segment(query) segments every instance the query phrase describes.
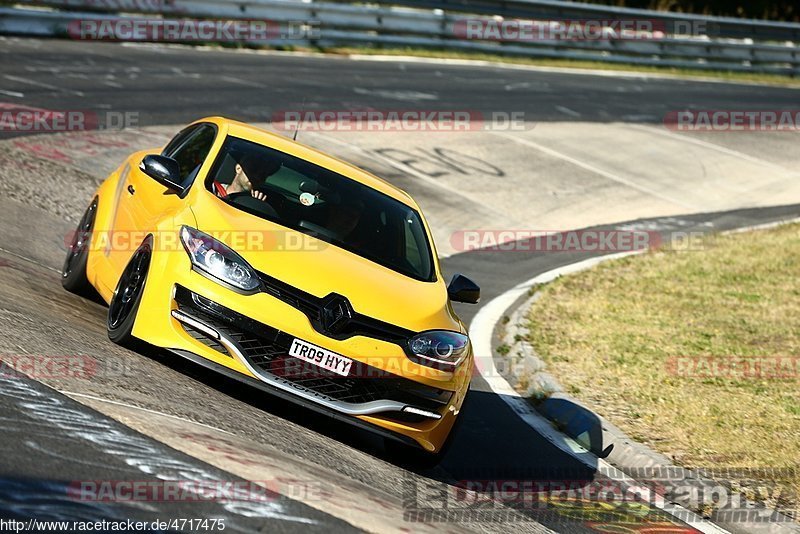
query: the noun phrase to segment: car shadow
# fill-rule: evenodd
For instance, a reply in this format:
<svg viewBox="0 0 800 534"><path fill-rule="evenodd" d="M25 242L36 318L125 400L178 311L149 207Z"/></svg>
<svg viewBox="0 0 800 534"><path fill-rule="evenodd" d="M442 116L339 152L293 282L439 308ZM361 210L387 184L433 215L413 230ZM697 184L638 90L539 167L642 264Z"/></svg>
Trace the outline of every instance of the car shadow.
<svg viewBox="0 0 800 534"><path fill-rule="evenodd" d="M596 456L603 459L609 457L615 445L604 436L602 422L594 412L570 399L556 395L533 402L532 404L536 411L546 418L561 432L569 437Z"/></svg>
<svg viewBox="0 0 800 534"><path fill-rule="evenodd" d="M422 467L411 461L392 456L380 436L358 428L344 425L330 417L302 407L226 377L157 347L141 344L135 347L137 352L252 407L301 426L321 435L392 464L405 472L403 492L404 513L424 521L432 515L439 516L442 521L464 521L464 514L479 514L470 520L499 521L497 513L512 514L522 521L535 521L556 526L562 532L566 525L577 525L574 518L563 517L557 508L542 504L551 491L569 491L581 493L583 488L594 483L596 471L596 456L585 451L569 454L562 449L567 443L554 444L526 423L513 411L502 397L492 392L482 391L482 379L477 376L478 387L469 393L463 407L463 422L457 426L447 451L437 467ZM496 495L496 486L521 488L510 497ZM430 487L436 487L439 495L445 495L454 502L433 501L429 498Z"/></svg>
<svg viewBox="0 0 800 534"><path fill-rule="evenodd" d="M404 518L410 525L415 522L438 523L445 527L460 523L529 524L539 523L557 532L617 532L622 524L636 528L653 527L671 533L697 532L644 501L628 498L623 487L598 468L598 456L574 443L579 439L601 452L608 449L599 432L599 422L585 410L568 409L569 403L554 400L552 406L569 415L563 428L579 438L574 440L564 434L539 432L510 407L508 398L489 391L481 377L476 377L462 409L463 422L455 428L449 448L437 467L424 467L394 456L384 446L383 438L365 430L343 424L337 420L219 374L162 349L140 346L137 351L234 399L314 432L325 438L392 464L402 471L400 488ZM603 491L613 494L610 498L599 498Z"/></svg>

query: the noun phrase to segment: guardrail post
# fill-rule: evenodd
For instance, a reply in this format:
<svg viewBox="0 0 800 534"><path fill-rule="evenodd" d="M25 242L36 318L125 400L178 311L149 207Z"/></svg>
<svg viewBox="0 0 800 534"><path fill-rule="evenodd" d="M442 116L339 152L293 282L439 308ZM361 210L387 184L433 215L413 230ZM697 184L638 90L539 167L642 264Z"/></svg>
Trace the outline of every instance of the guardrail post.
<svg viewBox="0 0 800 534"><path fill-rule="evenodd" d="M244 18L262 16L281 23L304 19L319 22L317 35L307 40L310 45L370 44L401 47L444 48L453 50L508 54L524 57L549 57L684 68L769 72L795 77L800 73L797 46L782 45L788 38L800 39L800 24L731 19L651 11L555 0L371 0L373 5L319 0L292 2L280 0L145 0L134 2L98 2L94 0L16 0L17 4L44 6L51 10L28 10L18 7L0 7L0 30L6 33L63 36L70 21L80 18L101 17L103 13L136 12L142 16L158 14L165 17L208 18ZM603 20L644 19L664 22L668 28L691 27L690 35L677 35L669 31L666 39L636 46L626 38L623 42L605 38L561 39L557 37L547 41L521 38L508 40L468 39L454 34L454 23L478 15L488 20L496 14L503 14L507 21L513 18L577 20ZM695 35L701 25L707 28L702 37ZM730 40L733 34L740 40Z"/></svg>

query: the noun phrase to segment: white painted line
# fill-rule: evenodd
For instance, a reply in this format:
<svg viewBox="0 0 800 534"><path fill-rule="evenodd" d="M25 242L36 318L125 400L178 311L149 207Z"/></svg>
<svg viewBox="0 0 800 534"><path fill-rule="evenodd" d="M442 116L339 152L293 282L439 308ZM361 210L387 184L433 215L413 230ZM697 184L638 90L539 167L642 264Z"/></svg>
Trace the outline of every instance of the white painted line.
<svg viewBox="0 0 800 534"><path fill-rule="evenodd" d="M97 463L78 459L74 457L55 453L38 444L37 442L30 440L23 442L26 446L42 454L59 459L69 464L79 464L88 466L96 469L99 467ZM109 464L104 464L101 466L105 469L111 469L125 473L129 472L127 468L119 467Z"/></svg>
<svg viewBox="0 0 800 534"><path fill-rule="evenodd" d="M800 223L800 217L796 218L786 219L770 223L766 223L749 227L747 227L721 232L721 235L729 235L757 231L769 230L788 225Z"/></svg>
<svg viewBox="0 0 800 534"><path fill-rule="evenodd" d="M263 83L259 83L231 76L227 76L222 79L226 82L230 82L239 85L263 89L266 85Z"/></svg>
<svg viewBox="0 0 800 534"><path fill-rule="evenodd" d="M692 144L706 148L756 164L775 168L794 175L799 173L775 163L735 150L710 142L685 135L678 134L659 127L649 127L634 124L629 126L635 129L668 137L686 143Z"/></svg>
<svg viewBox="0 0 800 534"><path fill-rule="evenodd" d="M432 100L438 100L439 96L434 93L427 93L418 91L406 90L387 90L363 88L359 87L354 87L353 90L356 94L371 96L376 96L381 98L412 102Z"/></svg>
<svg viewBox="0 0 800 534"><path fill-rule="evenodd" d="M44 264L25 256L1 247L0 248L0 252L8 254L38 266L45 269L61 274L61 270Z"/></svg>
<svg viewBox="0 0 800 534"><path fill-rule="evenodd" d="M592 258L543 273L507 291L480 308L469 327L470 336L476 356L475 362L481 375L495 393L502 394L507 403L509 397L519 397L526 406L527 404L500 374L495 367L492 355L491 340L494 326L509 308L532 287L550 282L561 276L570 274L590 268L602 262L607 261L645 252L645 250L625 252L606 256ZM558 442L562 439L559 433ZM514 412L521 413L516 408ZM524 412L530 411L526 408Z"/></svg>
<svg viewBox="0 0 800 534"><path fill-rule="evenodd" d="M578 112L564 106L555 106L555 109L560 112L566 115L576 118L580 118L582 115Z"/></svg>
<svg viewBox="0 0 800 534"><path fill-rule="evenodd" d="M779 87L789 89L798 89L798 87L775 83L760 82L743 80L722 80L714 77L645 72L568 67L517 64L495 61L464 59L438 58L432 58L416 56L390 55L350 54L346 58L357 61L394 62L405 62L441 65L485 67L500 69L593 76L618 79L667 80L698 82L720 84L765 87Z"/></svg>
<svg viewBox="0 0 800 534"><path fill-rule="evenodd" d="M17 82L35 86L60 92L70 93L79 96L84 97L84 92L68 90L49 84L30 79L12 75L4 75L5 78Z"/></svg>
<svg viewBox="0 0 800 534"><path fill-rule="evenodd" d="M534 286L550 282L559 277L588 269L602 263L646 252L645 249L592 258L545 272L516 286L492 300L480 309L470 324L469 333L476 355L475 359L476 367L493 392L500 396L518 416L541 435L557 447L592 468L593 462L613 479L631 485L641 485L602 459L598 458L575 441L555 430L550 422L536 412L526 400L522 398L498 372L493 362L491 342L494 327L513 304ZM692 527L706 534L721 534L727 531L680 506L666 503L661 509L674 516L680 514L679 518L690 518ZM722 234L731 234L770 229L790 224L800 223L800 217L734 229Z"/></svg>
<svg viewBox="0 0 800 534"><path fill-rule="evenodd" d="M634 123L643 122L654 121L658 119L655 115L645 114L630 114L622 116L622 121L628 123L632 122Z"/></svg>
<svg viewBox="0 0 800 534"><path fill-rule="evenodd" d="M201 73L193 73L185 72L182 68L176 67L172 67L171 70L175 75L191 79L197 79L201 78Z"/></svg>
<svg viewBox="0 0 800 534"><path fill-rule="evenodd" d="M235 435L232 433L206 424L193 421L177 416L125 403L119 401L115 401L91 395L74 392L59 390L59 392L70 397L76 397L89 399L105 403L124 407L177 420L194 425L200 426L212 430L231 435Z"/></svg>
<svg viewBox="0 0 800 534"><path fill-rule="evenodd" d="M19 98L23 98L24 97L24 93L12 91L4 90L0 89L0 94L2 94L8 96Z"/></svg>
<svg viewBox="0 0 800 534"><path fill-rule="evenodd" d="M532 84L529 82L519 82L515 83L507 84L503 87L505 91L509 91L517 89L523 89L531 87Z"/></svg>
<svg viewBox="0 0 800 534"><path fill-rule="evenodd" d="M603 170L565 154L525 138L514 136L504 132L490 132L493 134L536 149L544 153L567 162L590 172L604 177L615 182L619 183L660 199L685 208L695 210L699 209L699 207L687 203L681 200L673 198L660 192L627 179L612 173Z"/></svg>
<svg viewBox="0 0 800 534"><path fill-rule="evenodd" d="M357 145L338 139L333 136L326 136L317 134L323 139L353 150L355 152L373 159L378 159L393 168L401 172L415 177L446 192L455 204L456 200L455 197L459 197L470 203L481 205L488 210L490 209L481 201L456 189L451 188L440 181L430 177L408 166L402 164L384 156L378 152L373 153ZM439 258L443 258L448 256L439 254ZM492 213L497 213L498 217L502 215L492 210ZM313 132L306 132L306 134Z"/></svg>
<svg viewBox="0 0 800 534"><path fill-rule="evenodd" d="M494 393L500 396L522 420L555 446L584 464L589 468L601 470L607 477L628 487L644 486L614 467L606 461L597 457L578 443L555 430L550 422L535 411L526 399L522 398L498 372L493 362L491 342L494 327L513 303L535 285L546 283L564 275L573 273L593 267L599 263L645 252L646 251L634 251L593 258L545 272L515 287L494 299L481 308L471 323L469 328L470 336L476 355L476 365L482 376ZM727 531L680 506L656 500L655 506L705 534L727 534Z"/></svg>

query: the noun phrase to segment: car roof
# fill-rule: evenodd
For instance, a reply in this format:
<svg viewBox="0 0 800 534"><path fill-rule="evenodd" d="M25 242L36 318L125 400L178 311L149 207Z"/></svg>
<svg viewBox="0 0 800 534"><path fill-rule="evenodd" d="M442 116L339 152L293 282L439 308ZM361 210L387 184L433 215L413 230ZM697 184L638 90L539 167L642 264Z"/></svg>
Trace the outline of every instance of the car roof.
<svg viewBox="0 0 800 534"><path fill-rule="evenodd" d="M388 182L364 170L344 161L284 136L277 134L256 126L223 117L215 116L198 120L194 123L214 123L229 135L257 143L300 158L335 172L385 194L419 211L418 205L408 193Z"/></svg>

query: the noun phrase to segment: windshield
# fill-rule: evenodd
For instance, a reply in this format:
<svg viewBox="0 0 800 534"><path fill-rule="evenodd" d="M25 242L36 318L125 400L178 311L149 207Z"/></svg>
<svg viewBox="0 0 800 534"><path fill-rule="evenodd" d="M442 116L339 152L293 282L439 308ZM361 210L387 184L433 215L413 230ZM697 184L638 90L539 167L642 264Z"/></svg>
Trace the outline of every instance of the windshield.
<svg viewBox="0 0 800 534"><path fill-rule="evenodd" d="M241 210L326 241L409 277L424 281L432 281L434 277L432 254L420 216L414 209L378 191L351 179L294 156L243 139L228 136L209 175L206 187L220 199Z"/></svg>

